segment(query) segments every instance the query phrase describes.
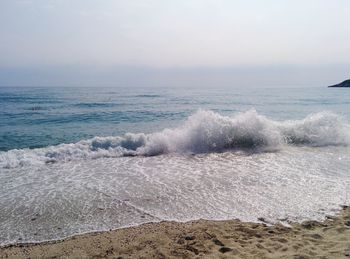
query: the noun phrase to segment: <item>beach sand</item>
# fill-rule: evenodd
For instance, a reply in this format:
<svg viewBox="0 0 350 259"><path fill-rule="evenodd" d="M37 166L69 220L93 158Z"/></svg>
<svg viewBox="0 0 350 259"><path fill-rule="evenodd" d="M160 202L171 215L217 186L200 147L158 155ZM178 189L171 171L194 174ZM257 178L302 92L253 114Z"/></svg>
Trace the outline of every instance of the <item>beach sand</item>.
<svg viewBox="0 0 350 259"><path fill-rule="evenodd" d="M270 226L263 223L246 223L238 220L218 221L199 220L184 223L172 222L150 223L139 226L105 232L80 235L58 241L35 244L18 244L0 248L0 258L7 258L300 258L350 258L350 208L344 207L343 211L335 217L331 217L322 222L310 221L299 224L294 224L290 227L279 225Z"/></svg>

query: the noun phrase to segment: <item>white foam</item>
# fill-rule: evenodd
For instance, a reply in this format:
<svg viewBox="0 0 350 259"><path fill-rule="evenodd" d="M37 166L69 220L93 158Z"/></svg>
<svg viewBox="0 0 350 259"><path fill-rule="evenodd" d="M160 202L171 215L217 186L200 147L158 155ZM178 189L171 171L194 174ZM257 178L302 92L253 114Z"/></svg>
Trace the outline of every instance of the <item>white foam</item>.
<svg viewBox="0 0 350 259"><path fill-rule="evenodd" d="M0 245L18 242L37 242L62 238L76 234L124 227L152 221L167 220L185 221L203 218L215 220L238 218L245 221L255 221L261 216L269 222L315 220L322 220L327 215L332 215L340 209L340 205L350 205L350 176L348 170L350 163L350 147L326 147L320 148L292 146L285 146L281 151L255 153L248 155L244 152L230 152L210 153L191 156L171 154L149 157L142 156L113 159L102 158L58 163L40 167L20 167L0 172L1 191L0 200Z"/></svg>
<svg viewBox="0 0 350 259"><path fill-rule="evenodd" d="M284 145L337 146L341 145L346 146L350 144L350 126L338 115L328 112L323 112L309 115L304 120L274 121L258 114L254 109L243 113L236 114L232 116L223 116L212 111L200 110L191 116L179 127L150 134L141 133L137 134L130 133L116 137L97 137L71 144L62 144L45 148L13 150L5 152L0 152L0 168L12 168L20 166L42 164L46 163L79 159L93 159L104 157L137 156L136 155L150 156L168 153L202 153L223 151L229 149L236 149L245 148L257 150L274 150L282 148Z"/></svg>

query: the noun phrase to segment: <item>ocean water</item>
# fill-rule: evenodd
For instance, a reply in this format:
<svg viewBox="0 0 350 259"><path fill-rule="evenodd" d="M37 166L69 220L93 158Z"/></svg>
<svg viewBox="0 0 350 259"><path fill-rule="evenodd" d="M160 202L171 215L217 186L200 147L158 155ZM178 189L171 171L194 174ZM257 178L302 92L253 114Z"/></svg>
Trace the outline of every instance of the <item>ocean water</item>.
<svg viewBox="0 0 350 259"><path fill-rule="evenodd" d="M237 218L246 221L256 221L261 216L268 221L285 223L310 219L320 220L339 211L342 205L350 205L350 91L346 89L312 88L219 88L214 89L182 88L68 88L0 88L0 245L18 242L36 242L63 238L75 234L126 227L152 221L171 220L184 221L202 218L219 220Z"/></svg>

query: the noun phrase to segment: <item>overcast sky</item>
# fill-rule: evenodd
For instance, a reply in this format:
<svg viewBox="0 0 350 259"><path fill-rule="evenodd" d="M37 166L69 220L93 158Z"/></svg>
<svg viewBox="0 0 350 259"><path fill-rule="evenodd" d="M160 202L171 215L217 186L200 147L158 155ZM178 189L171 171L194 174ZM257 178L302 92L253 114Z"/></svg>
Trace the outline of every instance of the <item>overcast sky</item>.
<svg viewBox="0 0 350 259"><path fill-rule="evenodd" d="M0 85L53 85L160 86L195 86L236 85L308 85L312 86L334 83L350 76L350 0L152 0L0 0Z"/></svg>

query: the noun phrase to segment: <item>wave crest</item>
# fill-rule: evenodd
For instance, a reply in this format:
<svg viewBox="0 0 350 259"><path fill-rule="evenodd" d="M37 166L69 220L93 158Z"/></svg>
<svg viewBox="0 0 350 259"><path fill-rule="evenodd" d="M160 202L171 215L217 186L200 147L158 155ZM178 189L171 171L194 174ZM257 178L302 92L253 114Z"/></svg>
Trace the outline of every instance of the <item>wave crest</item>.
<svg viewBox="0 0 350 259"><path fill-rule="evenodd" d="M141 133L137 134L128 133L123 136L113 137L97 137L71 144L64 144L36 149L11 150L6 152L0 152L0 168L12 168L20 166L40 164L61 161L66 161L78 159L93 159L103 157L135 156L139 155L150 156L175 152L180 153L194 153L219 152L224 150L245 148L254 149L278 149L285 145L301 145L318 146L341 145L347 146L350 142L350 126L343 121L341 117L329 112L323 112L309 115L304 120L274 121L269 119L253 110L237 114L231 117L221 115L212 111L200 110L188 118L183 125L177 128L165 130L150 134Z"/></svg>

